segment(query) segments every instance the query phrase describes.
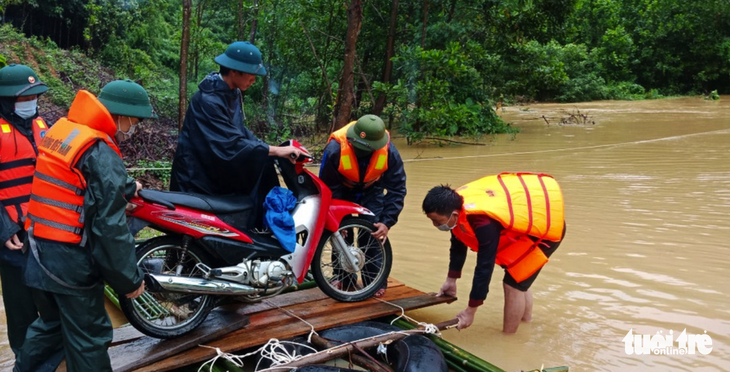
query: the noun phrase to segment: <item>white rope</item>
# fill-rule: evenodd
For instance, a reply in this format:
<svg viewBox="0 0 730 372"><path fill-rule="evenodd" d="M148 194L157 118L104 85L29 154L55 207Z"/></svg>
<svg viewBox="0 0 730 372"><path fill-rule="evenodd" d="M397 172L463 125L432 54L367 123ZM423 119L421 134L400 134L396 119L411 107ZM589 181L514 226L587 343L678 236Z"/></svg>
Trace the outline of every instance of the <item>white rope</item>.
<svg viewBox="0 0 730 372"><path fill-rule="evenodd" d="M286 314L296 318L308 325L311 329L307 339L307 343L311 343L311 339L314 334L315 336L315 334L319 336L315 329L313 325L289 310L281 307L267 300L263 300L263 301L271 306L275 307L286 313Z"/></svg>
<svg viewBox="0 0 730 372"><path fill-rule="evenodd" d="M290 351L282 344L288 344L301 346L310 349L316 353L316 349L308 345L289 341L280 341L276 339L271 339L257 351L262 355L255 369L257 371L262 360L267 359L272 362L271 367L274 367L292 362L304 356L297 354L296 350Z"/></svg>
<svg viewBox="0 0 730 372"><path fill-rule="evenodd" d="M204 363L199 367L198 372L200 372L206 365L210 363L209 372L212 372L213 367L219 358L222 358L232 363L238 367L243 367L243 361L240 359L246 356L238 356L233 354L222 352L220 348L203 345L198 346L216 350L217 355L213 358Z"/></svg>
<svg viewBox="0 0 730 372"><path fill-rule="evenodd" d="M236 355L223 352L218 348L205 345L198 346L216 350L217 355L211 359L202 364L198 370L200 372L206 365L210 364L208 372L212 372L213 367L219 358L227 360L238 367L244 367L243 359L250 356L260 354L260 358L256 366L255 370L257 370L262 360L267 359L272 362L271 367L289 363L302 357L304 355L300 355L295 351L290 352L282 344L289 344L296 345L310 349L316 353L316 349L308 345L289 341L282 341L272 338L265 344L258 349L244 355Z"/></svg>
<svg viewBox="0 0 730 372"><path fill-rule="evenodd" d="M377 300L390 305L398 308L401 310L401 314L397 317L390 323L391 325L400 318L404 318L411 322L416 324L419 326L424 328L424 332L428 334L432 334L436 336L441 337L440 329L433 324L419 321L406 315L404 308L396 304L387 301L380 298L374 298Z"/></svg>

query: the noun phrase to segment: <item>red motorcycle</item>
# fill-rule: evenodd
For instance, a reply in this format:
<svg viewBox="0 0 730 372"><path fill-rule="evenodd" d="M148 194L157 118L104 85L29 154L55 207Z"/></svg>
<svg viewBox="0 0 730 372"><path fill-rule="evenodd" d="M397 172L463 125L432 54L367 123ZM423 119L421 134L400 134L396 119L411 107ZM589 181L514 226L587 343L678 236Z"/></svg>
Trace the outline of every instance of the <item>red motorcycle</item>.
<svg viewBox="0 0 730 372"><path fill-rule="evenodd" d="M127 217L142 220L144 224L165 234L138 245L136 253L139 266L145 274L146 290L143 295L133 300L120 297L121 308L129 321L139 331L156 338L171 338L187 333L201 324L220 299L232 296L239 300L254 302L280 294L284 290L311 277L323 292L334 299L345 302L362 301L372 296L386 283L392 264L392 253L389 241L380 241L371 235L376 229L371 222L361 216L373 216L368 209L353 203L331 198L331 190L317 177L303 166L313 160L306 154L297 158L295 163L273 160L281 178L298 201L292 213L295 224L297 243L294 252L286 251L271 232L255 229L256 202L249 196L213 196L143 189L139 191L139 197L132 199L127 208ZM295 140L289 143L307 151Z"/></svg>

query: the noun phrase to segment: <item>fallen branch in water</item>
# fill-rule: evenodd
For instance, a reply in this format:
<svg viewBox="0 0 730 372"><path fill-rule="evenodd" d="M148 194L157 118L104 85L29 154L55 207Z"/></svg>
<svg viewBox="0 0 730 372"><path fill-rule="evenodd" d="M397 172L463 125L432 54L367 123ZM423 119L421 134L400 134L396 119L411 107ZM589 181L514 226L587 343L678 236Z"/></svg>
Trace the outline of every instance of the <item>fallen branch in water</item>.
<svg viewBox="0 0 730 372"><path fill-rule="evenodd" d="M432 140L448 142L453 143L468 145L480 146L484 146L487 144L480 143L466 142L453 140L436 137L425 137L422 139L427 140Z"/></svg>

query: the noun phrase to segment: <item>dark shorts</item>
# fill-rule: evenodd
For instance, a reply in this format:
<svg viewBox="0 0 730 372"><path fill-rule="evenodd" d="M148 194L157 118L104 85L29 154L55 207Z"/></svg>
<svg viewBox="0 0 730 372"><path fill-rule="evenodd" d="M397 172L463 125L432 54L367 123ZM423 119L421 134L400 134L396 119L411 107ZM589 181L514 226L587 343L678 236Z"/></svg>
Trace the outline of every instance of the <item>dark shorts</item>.
<svg viewBox="0 0 730 372"><path fill-rule="evenodd" d="M521 282L518 283L505 268L505 274L503 282L508 285L523 292L527 291L540 273L541 269L537 271L531 276ZM564 228L563 235L560 242L543 241L539 245L539 247L548 258L553 254L560 244L565 235L565 226Z"/></svg>

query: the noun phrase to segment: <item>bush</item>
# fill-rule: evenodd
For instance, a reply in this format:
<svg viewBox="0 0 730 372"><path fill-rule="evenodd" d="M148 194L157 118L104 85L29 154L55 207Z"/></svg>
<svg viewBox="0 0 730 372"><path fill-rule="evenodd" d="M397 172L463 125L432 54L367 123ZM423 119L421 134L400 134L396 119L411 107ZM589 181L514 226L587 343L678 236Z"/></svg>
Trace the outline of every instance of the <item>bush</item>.
<svg viewBox="0 0 730 372"><path fill-rule="evenodd" d="M511 132L516 130L502 121L495 113L487 96L484 80L468 55L462 48L460 44L452 42L443 49L424 50L419 47L401 49L394 59L394 68L403 71L405 76L395 84L374 84L375 89L394 98L396 103L386 113L395 114L401 121L401 133L405 135L410 142L420 140L427 136L449 137L462 135L477 136L484 134Z"/></svg>
<svg viewBox="0 0 730 372"><path fill-rule="evenodd" d="M561 92L556 98L562 102L575 102L608 99L609 94L604 79L592 73L575 78L572 78L561 87Z"/></svg>
<svg viewBox="0 0 730 372"><path fill-rule="evenodd" d="M645 89L641 86L637 84L628 82L620 82L622 83L613 84L607 87L607 99L626 100L638 100L646 98L646 93Z"/></svg>

